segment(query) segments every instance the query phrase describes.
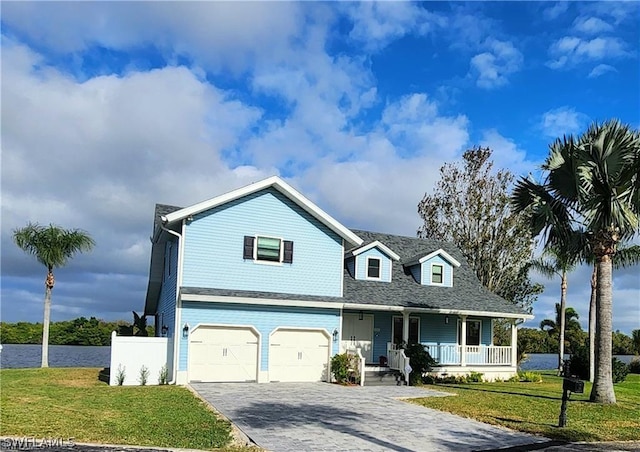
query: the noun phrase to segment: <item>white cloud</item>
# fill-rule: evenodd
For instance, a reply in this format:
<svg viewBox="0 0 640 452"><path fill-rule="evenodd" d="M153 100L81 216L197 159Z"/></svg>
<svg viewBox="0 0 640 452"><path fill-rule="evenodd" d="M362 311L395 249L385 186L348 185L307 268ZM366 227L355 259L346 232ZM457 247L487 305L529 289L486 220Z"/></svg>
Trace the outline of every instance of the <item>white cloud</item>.
<svg viewBox="0 0 640 452"><path fill-rule="evenodd" d="M425 34L443 26L445 22L444 18L428 11L420 5L412 2L361 2L357 3L342 3L344 10L353 23L349 36L353 39L362 43L368 50L373 51L382 49L392 41L400 38L410 33Z"/></svg>
<svg viewBox="0 0 640 452"><path fill-rule="evenodd" d="M523 56L521 52L513 46L512 42L489 39L486 43L488 51L475 55L471 60L471 72L477 79L477 85L482 88L491 89L508 84L508 76L520 70L523 63Z"/></svg>
<svg viewBox="0 0 640 452"><path fill-rule="evenodd" d="M543 9L543 16L548 20L554 20L562 15L568 11L569 5L570 2L564 1L554 2L553 6L550 6Z"/></svg>
<svg viewBox="0 0 640 452"><path fill-rule="evenodd" d="M558 138L564 135L574 134L582 131L589 118L582 113L576 111L572 108L565 106L554 109L548 111L543 114L540 121L539 126L545 136L553 138Z"/></svg>
<svg viewBox="0 0 640 452"><path fill-rule="evenodd" d="M570 67L586 61L596 61L606 59L625 57L630 55L626 49L626 45L621 39L614 37L600 37L589 40L580 38L573 36L566 36L552 43L549 49L549 55L552 59L547 62L547 66L553 69L560 69L566 67Z"/></svg>
<svg viewBox="0 0 640 452"><path fill-rule="evenodd" d="M575 31L586 34L595 35L605 32L613 31L613 28L610 24L599 18L595 17L579 16L574 20L573 27Z"/></svg>
<svg viewBox="0 0 640 452"><path fill-rule="evenodd" d="M610 72L617 72L617 71L614 66L603 64L599 64L592 69L588 76L590 78L596 78Z"/></svg>
<svg viewBox="0 0 640 452"><path fill-rule="evenodd" d="M534 166L533 162L527 160L526 151L520 148L513 140L503 136L495 129L490 129L482 132L482 137L480 141L480 145L489 148L493 150L492 159L494 162L494 168L499 169L506 168L513 174L517 176L528 171Z"/></svg>

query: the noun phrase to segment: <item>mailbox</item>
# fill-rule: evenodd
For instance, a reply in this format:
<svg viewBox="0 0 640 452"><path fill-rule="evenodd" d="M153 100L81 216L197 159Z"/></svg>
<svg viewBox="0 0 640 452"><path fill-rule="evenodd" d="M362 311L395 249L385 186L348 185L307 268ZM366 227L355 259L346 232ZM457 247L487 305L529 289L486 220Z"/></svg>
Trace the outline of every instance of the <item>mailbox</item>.
<svg viewBox="0 0 640 452"><path fill-rule="evenodd" d="M584 381L576 378L564 378L563 383L563 390L569 391L575 393L584 393Z"/></svg>

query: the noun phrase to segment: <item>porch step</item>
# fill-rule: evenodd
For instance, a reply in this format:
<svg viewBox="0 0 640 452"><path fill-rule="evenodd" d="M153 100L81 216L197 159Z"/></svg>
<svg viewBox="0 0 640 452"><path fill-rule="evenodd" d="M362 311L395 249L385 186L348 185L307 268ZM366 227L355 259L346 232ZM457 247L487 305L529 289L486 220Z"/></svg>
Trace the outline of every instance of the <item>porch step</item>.
<svg viewBox="0 0 640 452"><path fill-rule="evenodd" d="M366 370L365 373L364 386L396 386L405 385L404 380L400 372L393 370L388 370L374 371Z"/></svg>

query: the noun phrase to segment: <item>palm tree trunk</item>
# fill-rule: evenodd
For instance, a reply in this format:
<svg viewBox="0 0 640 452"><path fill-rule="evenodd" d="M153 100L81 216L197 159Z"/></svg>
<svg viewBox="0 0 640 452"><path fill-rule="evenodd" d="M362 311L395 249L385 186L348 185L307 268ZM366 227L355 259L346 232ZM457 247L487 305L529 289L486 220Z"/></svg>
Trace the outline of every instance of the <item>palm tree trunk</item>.
<svg viewBox="0 0 640 452"><path fill-rule="evenodd" d="M597 403L610 404L616 403L612 377L612 253L604 252L601 256L597 256L596 322L595 347L596 352L595 359L595 377L590 396L590 400Z"/></svg>
<svg viewBox="0 0 640 452"><path fill-rule="evenodd" d="M589 324L588 328L589 332L589 381L593 383L595 372L595 339L596 317L596 301L597 279L597 264L594 264L591 280L591 292L589 312Z"/></svg>
<svg viewBox="0 0 640 452"><path fill-rule="evenodd" d="M51 299L51 293L52 289L47 285L45 290L44 309L43 329L42 346L42 356L41 367L44 368L48 367L48 354L49 332L50 321Z"/></svg>
<svg viewBox="0 0 640 452"><path fill-rule="evenodd" d="M564 355L565 336L566 322L566 304L567 282L567 273L563 269L561 277L561 294L560 307L559 330L559 348L558 371L558 375L561 375L563 371Z"/></svg>

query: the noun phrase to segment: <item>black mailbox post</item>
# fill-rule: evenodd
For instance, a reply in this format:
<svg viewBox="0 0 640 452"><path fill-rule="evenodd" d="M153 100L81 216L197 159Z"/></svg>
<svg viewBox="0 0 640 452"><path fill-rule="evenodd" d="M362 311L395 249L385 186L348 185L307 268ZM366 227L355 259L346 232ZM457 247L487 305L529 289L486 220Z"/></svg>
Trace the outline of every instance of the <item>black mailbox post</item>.
<svg viewBox="0 0 640 452"><path fill-rule="evenodd" d="M584 382L576 377L570 376L569 366L569 362L565 361L563 365L563 392L561 408L559 419L559 427L565 427L567 423L567 405L569 398L571 392L578 393L584 393Z"/></svg>

